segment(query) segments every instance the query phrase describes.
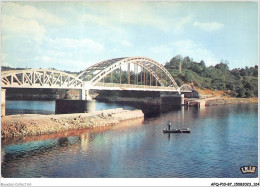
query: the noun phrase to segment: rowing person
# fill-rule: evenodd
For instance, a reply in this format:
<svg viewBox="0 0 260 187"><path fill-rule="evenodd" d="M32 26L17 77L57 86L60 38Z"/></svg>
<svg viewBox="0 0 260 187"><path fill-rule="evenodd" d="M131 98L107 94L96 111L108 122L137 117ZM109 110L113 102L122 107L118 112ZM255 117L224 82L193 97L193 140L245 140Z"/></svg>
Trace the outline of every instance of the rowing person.
<svg viewBox="0 0 260 187"><path fill-rule="evenodd" d="M171 126L171 122L169 120L168 122L168 130L170 131Z"/></svg>

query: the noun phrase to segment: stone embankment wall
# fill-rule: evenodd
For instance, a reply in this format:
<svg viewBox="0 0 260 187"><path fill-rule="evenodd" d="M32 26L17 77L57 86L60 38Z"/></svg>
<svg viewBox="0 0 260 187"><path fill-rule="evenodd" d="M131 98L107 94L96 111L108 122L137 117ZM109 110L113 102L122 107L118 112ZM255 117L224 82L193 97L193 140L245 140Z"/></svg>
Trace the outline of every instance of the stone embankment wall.
<svg viewBox="0 0 260 187"><path fill-rule="evenodd" d="M1 134L2 138L17 137L39 135L46 134L50 134L60 132L68 131L78 129L84 129L109 126L119 124L120 121L133 119L138 118L142 118L145 116L141 110L132 110L134 111L120 109L113 109L88 113L63 114L57 115L50 115L28 114L18 115L6 116L1 119Z"/></svg>

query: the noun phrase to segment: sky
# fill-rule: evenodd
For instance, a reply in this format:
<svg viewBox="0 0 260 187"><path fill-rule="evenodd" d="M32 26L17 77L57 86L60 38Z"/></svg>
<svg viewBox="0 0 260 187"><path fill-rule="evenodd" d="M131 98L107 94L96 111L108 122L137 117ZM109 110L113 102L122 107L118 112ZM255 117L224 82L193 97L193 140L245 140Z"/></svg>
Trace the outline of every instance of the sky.
<svg viewBox="0 0 260 187"><path fill-rule="evenodd" d="M123 57L142 56L150 58L164 64L177 55L188 56L197 62L204 61L207 66L215 65L221 61L228 63L229 69L249 67L258 65L258 8L256 2L175 2L171 1L161 2L128 1L84 2L60 1L62 2L2 2L1 13L2 24L1 29L1 65L13 67L29 67L35 69L40 68L44 69L53 68L60 70L77 71L83 70L92 65L101 61L109 59Z"/></svg>

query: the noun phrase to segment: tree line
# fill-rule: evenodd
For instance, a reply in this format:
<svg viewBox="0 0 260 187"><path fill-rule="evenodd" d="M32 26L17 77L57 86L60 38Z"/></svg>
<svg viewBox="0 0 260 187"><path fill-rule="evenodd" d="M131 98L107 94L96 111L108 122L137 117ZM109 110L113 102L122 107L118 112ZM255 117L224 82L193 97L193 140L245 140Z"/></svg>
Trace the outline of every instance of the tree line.
<svg viewBox="0 0 260 187"><path fill-rule="evenodd" d="M207 88L207 89L227 91L228 94L233 97L258 97L258 66L241 68L236 68L229 71L228 63L222 61L214 66L207 67L204 62L205 61L196 62L191 58L187 56L187 57L182 58L179 54L170 60L170 62L166 62L165 67L171 74L179 86L186 83L191 83L201 89Z"/></svg>

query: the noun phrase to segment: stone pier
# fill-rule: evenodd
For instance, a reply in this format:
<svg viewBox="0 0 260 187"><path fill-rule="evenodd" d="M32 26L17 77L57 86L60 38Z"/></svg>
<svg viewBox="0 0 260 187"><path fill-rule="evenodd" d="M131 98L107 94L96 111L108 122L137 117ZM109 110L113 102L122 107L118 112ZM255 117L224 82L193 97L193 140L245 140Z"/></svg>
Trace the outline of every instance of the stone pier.
<svg viewBox="0 0 260 187"><path fill-rule="evenodd" d="M184 105L184 94L178 94L174 95L163 95L159 96L161 97L161 105L169 105L176 106L180 106Z"/></svg>

